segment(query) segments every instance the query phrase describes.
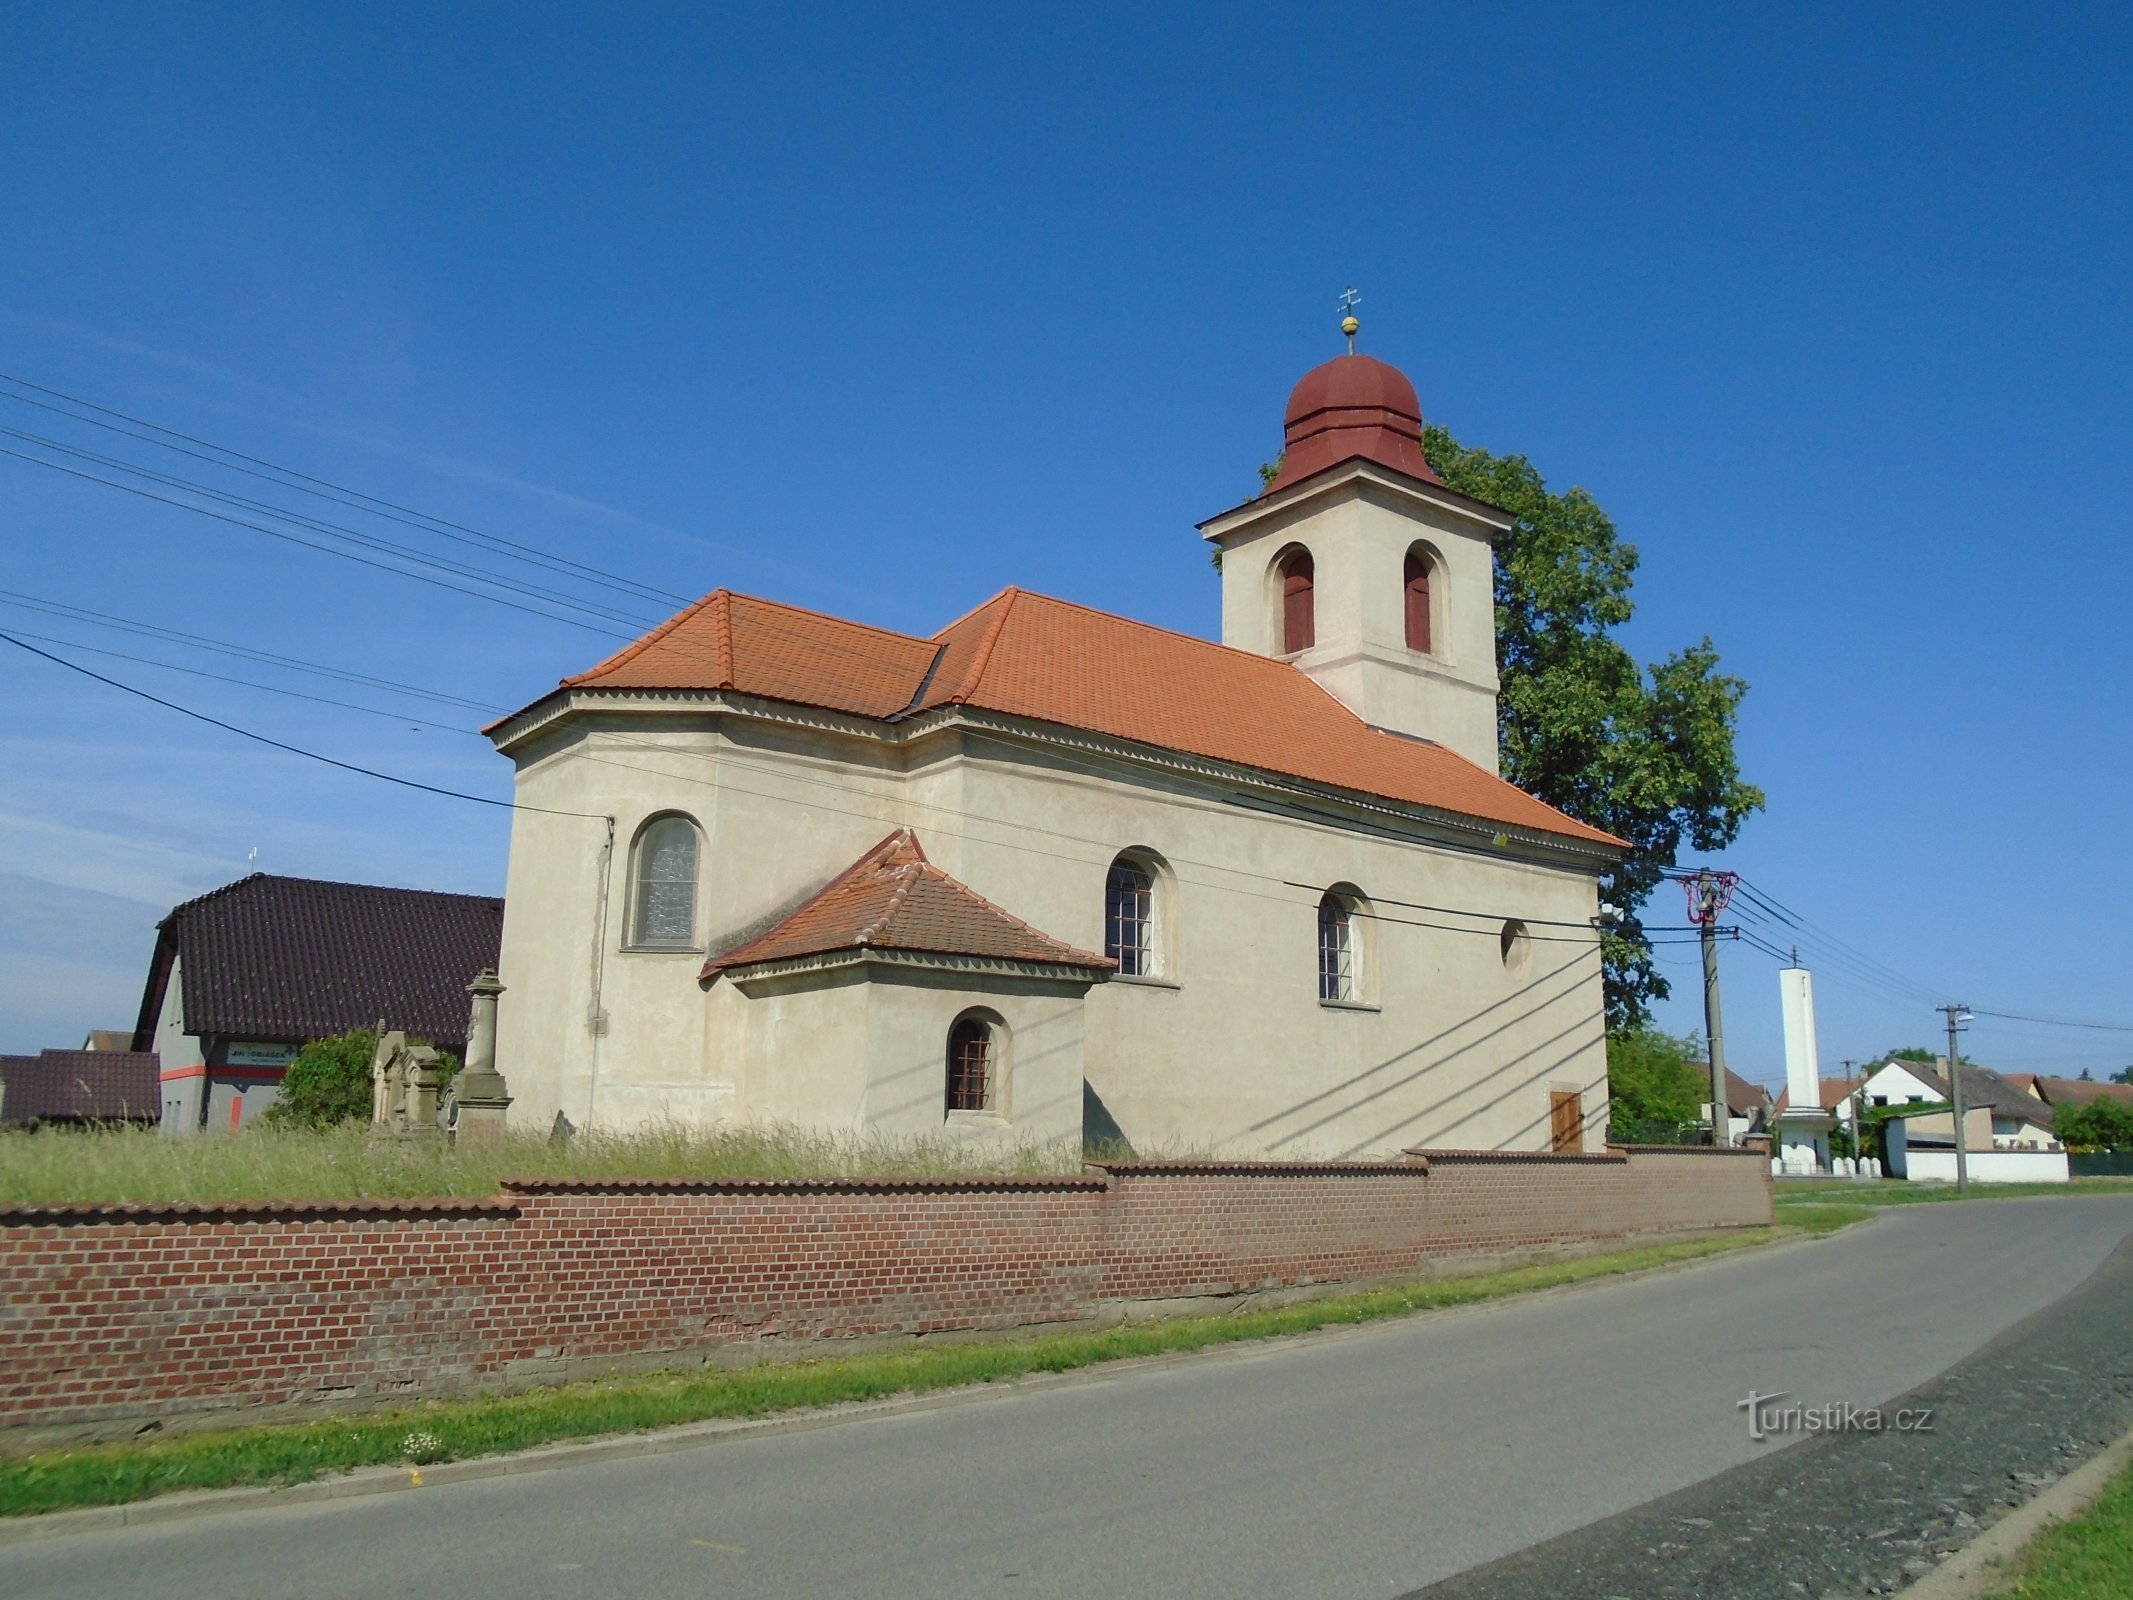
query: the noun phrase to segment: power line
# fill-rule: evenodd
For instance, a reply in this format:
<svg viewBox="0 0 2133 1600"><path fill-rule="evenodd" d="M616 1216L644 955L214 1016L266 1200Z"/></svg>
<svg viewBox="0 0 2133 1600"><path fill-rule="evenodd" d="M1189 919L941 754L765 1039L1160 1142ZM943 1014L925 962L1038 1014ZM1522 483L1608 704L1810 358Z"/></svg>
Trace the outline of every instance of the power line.
<svg viewBox="0 0 2133 1600"><path fill-rule="evenodd" d="M410 789L502 809L614 822L611 817L522 804L451 790L354 764L298 747L208 715L107 676L39 648L2 631L0 640L62 667L133 696L255 742L326 765Z"/></svg>
<svg viewBox="0 0 2133 1600"><path fill-rule="evenodd" d="M210 501L254 513L424 567L634 627L649 627L652 621L574 598L565 592L492 575L461 561L440 560L408 545L208 486L24 431L0 426L2 435ZM98 484L157 499L197 514L215 515L189 502L151 495L137 487L10 449L4 453L49 470L60 471ZM313 546L337 554L347 553L324 546Z"/></svg>
<svg viewBox="0 0 2133 1600"><path fill-rule="evenodd" d="M361 712L381 718L480 738L479 730L429 720L385 709L313 694L247 679L89 645L72 640L21 631L16 637L64 647L239 686L277 694L313 703Z"/></svg>
<svg viewBox="0 0 2133 1600"><path fill-rule="evenodd" d="M475 711L497 713L509 709L502 706L316 663L169 629L159 626L0 588L0 603L66 620L138 635L163 642L379 689Z"/></svg>
<svg viewBox="0 0 2133 1600"><path fill-rule="evenodd" d="M160 495L133 485L120 483L58 463L46 461L0 445L1 454L196 514L234 525L364 565L549 620L618 639L632 639L632 635L568 617L401 568L276 529Z"/></svg>
<svg viewBox="0 0 2133 1600"><path fill-rule="evenodd" d="M2038 1016L1992 1010L1974 1006L1969 1008L1975 1016L2050 1026L2110 1032L2133 1033L2133 1023L2107 1023Z"/></svg>
<svg viewBox="0 0 2133 1600"><path fill-rule="evenodd" d="M23 395L0 390L3 397L211 464L465 543L480 541L482 546L552 570L570 570L597 584L654 599L687 605L691 599L609 571L320 478L1 372L0 380L166 436L159 439ZM216 454L208 455L168 442L174 439Z"/></svg>

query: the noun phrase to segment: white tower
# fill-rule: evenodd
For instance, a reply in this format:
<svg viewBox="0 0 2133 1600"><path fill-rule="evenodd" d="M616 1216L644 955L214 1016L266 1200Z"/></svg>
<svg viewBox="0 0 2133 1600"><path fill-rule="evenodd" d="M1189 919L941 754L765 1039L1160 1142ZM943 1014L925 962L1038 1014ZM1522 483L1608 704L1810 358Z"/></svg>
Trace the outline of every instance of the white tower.
<svg viewBox="0 0 2133 1600"><path fill-rule="evenodd" d="M1398 370L1369 356L1349 353L1312 370L1296 385L1288 403L1282 469L1262 496L1202 524L1202 534L1220 550L1223 581L1223 641L1235 647L1291 661L1373 726L1445 744L1492 773L1498 772L1497 675L1491 539L1513 525L1509 514L1445 487L1423 458L1421 409L1412 384Z"/></svg>
<svg viewBox="0 0 2133 1600"><path fill-rule="evenodd" d="M1794 964L1779 971L1787 1079L1787 1108L1778 1115L1777 1139L1787 1170L1829 1171L1829 1135L1835 1119L1821 1104L1819 1061L1811 972Z"/></svg>

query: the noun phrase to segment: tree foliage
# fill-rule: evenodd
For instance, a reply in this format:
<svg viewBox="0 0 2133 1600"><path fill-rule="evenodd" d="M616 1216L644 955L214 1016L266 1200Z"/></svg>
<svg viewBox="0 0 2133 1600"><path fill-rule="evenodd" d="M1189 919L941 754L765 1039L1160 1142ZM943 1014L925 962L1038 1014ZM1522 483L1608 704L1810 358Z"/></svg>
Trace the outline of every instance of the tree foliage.
<svg viewBox="0 0 2133 1600"><path fill-rule="evenodd" d="M1618 1122L1659 1123L1691 1123L1697 1121L1710 1095L1709 1078L1698 1066L1702 1046L1697 1038L1673 1036L1641 1024L1610 1031L1606 1047L1611 1118Z"/></svg>
<svg viewBox="0 0 2133 1600"><path fill-rule="evenodd" d="M305 1044L285 1071L278 1098L267 1114L269 1121L277 1124L321 1128L371 1115L373 1102L371 1064L377 1037L371 1030L357 1030Z"/></svg>
<svg viewBox="0 0 2133 1600"><path fill-rule="evenodd" d="M377 1040L374 1031L361 1029L307 1043L286 1068L277 1100L266 1115L276 1125L321 1128L372 1117L373 1105L371 1066ZM440 1092L456 1074L461 1063L450 1051L440 1051Z"/></svg>
<svg viewBox="0 0 2133 1600"><path fill-rule="evenodd" d="M1935 1051L1921 1047L1902 1047L1883 1052L1871 1059L1876 1063L1897 1062L1915 1062L1937 1067L1941 1058Z"/></svg>
<svg viewBox="0 0 2133 1600"><path fill-rule="evenodd" d="M1736 717L1747 684L1719 670L1719 655L1708 636L1646 667L1613 636L1635 610L1629 594L1640 557L1584 489L1553 492L1527 459L1464 446L1439 426L1425 434L1425 455L1449 487L1512 513L1518 521L1495 545L1495 581L1501 765L1506 778L1571 815L1631 842L1633 852L1603 880L1603 898L1626 914L1603 943L1608 1019L1613 1032L1638 1028L1671 988L1654 961L1641 909L1686 845L1706 854L1726 847L1765 796L1740 776L1735 750Z"/></svg>
<svg viewBox="0 0 2133 1600"><path fill-rule="evenodd" d="M2069 1148L2133 1150L2133 1108L2115 1099L2100 1095L2085 1103L2054 1111L2053 1134Z"/></svg>

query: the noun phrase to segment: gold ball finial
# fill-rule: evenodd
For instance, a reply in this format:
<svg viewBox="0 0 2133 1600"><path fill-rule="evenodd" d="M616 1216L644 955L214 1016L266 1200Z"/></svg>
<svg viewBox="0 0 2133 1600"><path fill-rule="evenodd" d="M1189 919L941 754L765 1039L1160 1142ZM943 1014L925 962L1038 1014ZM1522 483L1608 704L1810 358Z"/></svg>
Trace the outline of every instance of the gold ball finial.
<svg viewBox="0 0 2133 1600"><path fill-rule="evenodd" d="M1349 354L1354 354L1354 341L1360 325L1354 313L1356 306L1360 304L1362 298L1352 284L1345 287L1338 299L1338 304L1343 313L1341 328L1348 341Z"/></svg>

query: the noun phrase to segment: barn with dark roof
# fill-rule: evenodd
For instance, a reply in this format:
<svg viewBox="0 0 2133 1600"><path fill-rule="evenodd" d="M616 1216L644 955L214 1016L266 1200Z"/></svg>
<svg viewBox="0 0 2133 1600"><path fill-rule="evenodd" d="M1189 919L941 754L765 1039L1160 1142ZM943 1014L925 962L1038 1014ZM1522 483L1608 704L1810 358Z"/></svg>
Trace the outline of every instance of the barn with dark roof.
<svg viewBox="0 0 2133 1600"><path fill-rule="evenodd" d="M308 1041L384 1022L458 1053L463 1052L470 1011L467 983L498 960L503 912L501 899L438 892L254 874L178 906L160 923L132 1045L157 1057L162 1119L165 1129L240 1128L272 1103L288 1060Z"/></svg>

